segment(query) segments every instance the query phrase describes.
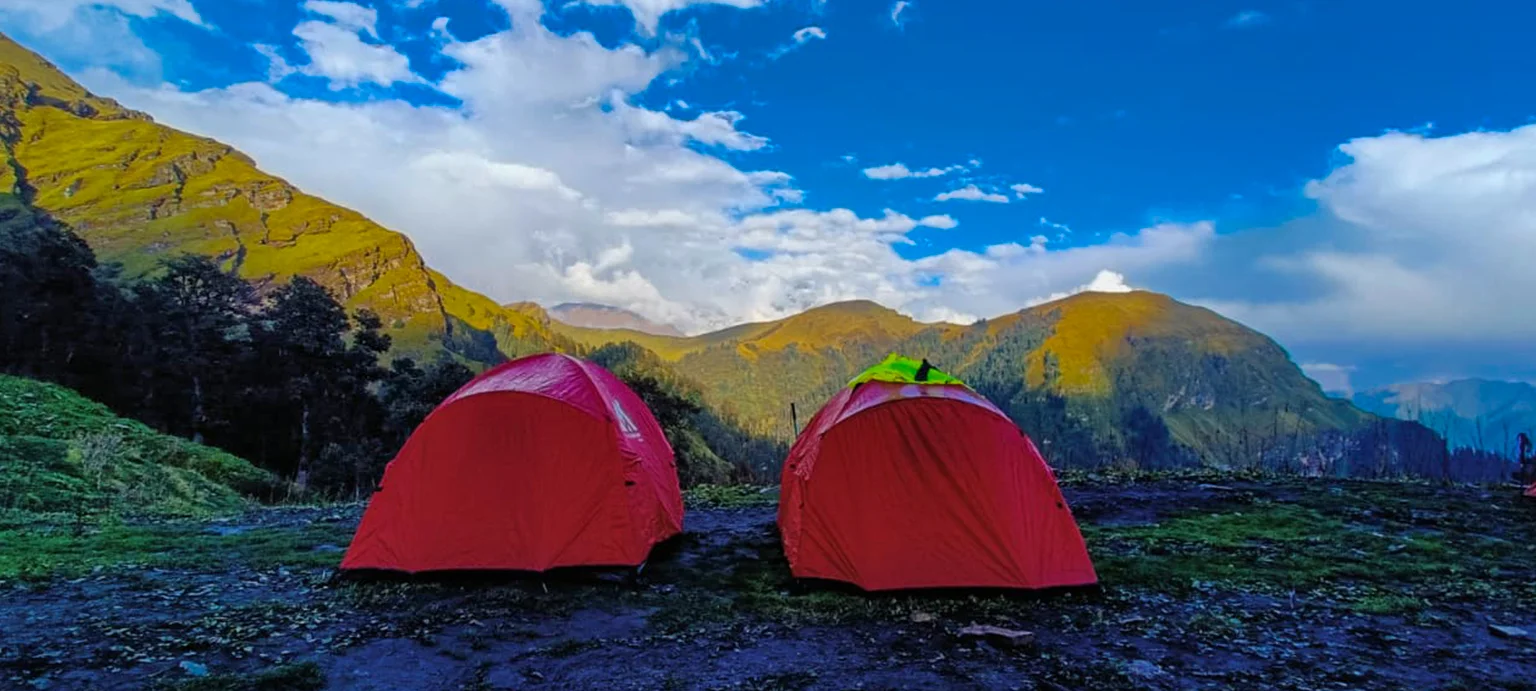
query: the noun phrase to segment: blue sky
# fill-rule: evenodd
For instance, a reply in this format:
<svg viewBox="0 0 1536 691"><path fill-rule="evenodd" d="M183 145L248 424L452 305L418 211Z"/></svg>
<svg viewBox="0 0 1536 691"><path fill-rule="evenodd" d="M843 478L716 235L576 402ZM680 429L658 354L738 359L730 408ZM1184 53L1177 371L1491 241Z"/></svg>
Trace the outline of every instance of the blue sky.
<svg viewBox="0 0 1536 691"><path fill-rule="evenodd" d="M1253 2L1038 2L798 0L607 0L587 3L492 0L0 0L0 28L50 57L83 82L176 126L223 139L252 154L267 169L411 235L428 259L457 280L502 300L587 300L617 304L696 331L854 297L877 299L925 320L992 316L1080 289L1149 288L1213 308L1274 335L1318 376L1368 385L1409 378L1477 375L1536 379L1536 310L1521 309L1536 284L1536 129L1524 128L1536 114L1536 54L1525 46L1536 12L1513 3Z"/></svg>

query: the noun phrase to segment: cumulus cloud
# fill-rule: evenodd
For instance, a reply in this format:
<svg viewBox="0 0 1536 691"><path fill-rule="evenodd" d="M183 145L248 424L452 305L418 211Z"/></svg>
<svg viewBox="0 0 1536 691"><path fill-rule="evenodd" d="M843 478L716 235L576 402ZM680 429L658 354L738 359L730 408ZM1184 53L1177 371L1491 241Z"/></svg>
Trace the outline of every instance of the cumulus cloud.
<svg viewBox="0 0 1536 691"><path fill-rule="evenodd" d="M622 6L628 8L632 14L637 25L648 35L655 35L661 17L668 13L697 5L720 5L743 9L755 8L763 5L766 0L580 0L589 5Z"/></svg>
<svg viewBox="0 0 1536 691"><path fill-rule="evenodd" d="M1009 199L1006 195L984 191L973 183L964 187L935 195L935 201L965 200L970 201L983 201L997 203L1008 203Z"/></svg>
<svg viewBox="0 0 1536 691"><path fill-rule="evenodd" d="M887 180L937 177L963 170L962 166L954 165L944 168L931 168L924 170L912 171L902 163L898 163L865 168L862 172L865 177L872 179ZM844 156L845 160L851 163L854 159L850 156Z"/></svg>
<svg viewBox="0 0 1536 691"><path fill-rule="evenodd" d="M1016 194L1018 198L1024 198L1030 194L1039 194L1044 192L1043 189L1027 183L1020 183L1009 186Z"/></svg>
<svg viewBox="0 0 1536 691"><path fill-rule="evenodd" d="M1351 140L1338 149L1347 162L1306 186L1305 194L1317 202L1319 213L1274 229L1235 234L1212 260L1243 262L1227 271L1253 274L1257 286L1242 290L1204 290L1204 304L1258 328L1315 357L1338 363L1346 352L1362 357L1418 357L1427 363L1450 352L1469 359L1473 351L1536 354L1536 310L1530 309L1536 282L1529 260L1536 255L1536 125L1505 131L1475 132L1442 137L1397 132Z"/></svg>
<svg viewBox="0 0 1536 691"><path fill-rule="evenodd" d="M410 235L427 260L462 284L499 300L590 301L614 304L695 332L750 320L774 319L827 302L859 298L877 300L921 319L961 321L1011 312L1031 302L1084 289L1119 289L1132 280L1150 287L1178 285L1161 276L1186 276L1221 247L1210 223L1166 224L1119 234L1095 246L1057 247L1043 234L974 251L957 249L914 258L914 233L944 233L960 225L952 215L909 215L898 208L863 214L841 208L797 208L802 196L791 175L751 164L753 155L772 143L744 130L739 112L690 112L690 119L643 108L633 98L691 58L667 40L648 48L626 43L604 46L587 33L560 35L515 16L510 28L470 42L444 37L441 51L459 65L431 86L463 103L458 106L419 106L384 95L341 103L289 94L264 82L190 92L170 84L147 89L104 72L87 73L89 87L154 114L162 122L229 142L252 155L267 170ZM938 177L961 169L957 166L916 171L895 163L865 170L874 179ZM524 19L542 9L507 0L503 3ZM396 78L357 68L356 81ZM367 26L352 21L352 36L361 42ZM346 33L339 23L309 20ZM1332 183L1316 192L1328 199Z"/></svg>
<svg viewBox="0 0 1536 691"><path fill-rule="evenodd" d="M293 31L310 60L308 64L299 67L299 71L308 75L326 78L337 89L370 83L386 86L399 82L410 82L416 80L406 57L390 46L364 43L355 29L318 21L309 21L301 24Z"/></svg>
<svg viewBox="0 0 1536 691"><path fill-rule="evenodd" d="M179 20L202 26L207 26L188 0L6 0L0 3L0 26L14 38L33 48L45 50L58 62L86 64L114 69L139 81L152 82L161 78L161 63L159 55L150 49L132 29L129 18Z"/></svg>

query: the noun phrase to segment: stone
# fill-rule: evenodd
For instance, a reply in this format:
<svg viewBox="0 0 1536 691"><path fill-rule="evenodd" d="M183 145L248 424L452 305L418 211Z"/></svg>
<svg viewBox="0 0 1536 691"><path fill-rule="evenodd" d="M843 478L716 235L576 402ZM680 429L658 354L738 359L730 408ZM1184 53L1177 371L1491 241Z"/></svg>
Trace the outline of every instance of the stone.
<svg viewBox="0 0 1536 691"><path fill-rule="evenodd" d="M1134 678L1142 680L1149 680L1164 676L1168 673L1157 665L1146 660L1137 660L1130 663L1127 668L1127 674Z"/></svg>
<svg viewBox="0 0 1536 691"><path fill-rule="evenodd" d="M1524 629L1519 627L1507 626L1495 624L1489 624L1489 629L1492 634L1497 637L1509 639L1528 639L1531 635Z"/></svg>
<svg viewBox="0 0 1536 691"><path fill-rule="evenodd" d="M989 625L974 625L963 628L959 632L962 637L984 640L1003 647L1019 647L1027 645L1033 642L1034 636L1033 632L1015 630Z"/></svg>
<svg viewBox="0 0 1536 691"><path fill-rule="evenodd" d="M179 666L188 676L197 677L205 677L209 674L206 666L192 661L182 661Z"/></svg>
<svg viewBox="0 0 1536 691"><path fill-rule="evenodd" d="M914 623L929 623L935 621L936 619L935 615L925 612L913 612L910 616L910 621Z"/></svg>

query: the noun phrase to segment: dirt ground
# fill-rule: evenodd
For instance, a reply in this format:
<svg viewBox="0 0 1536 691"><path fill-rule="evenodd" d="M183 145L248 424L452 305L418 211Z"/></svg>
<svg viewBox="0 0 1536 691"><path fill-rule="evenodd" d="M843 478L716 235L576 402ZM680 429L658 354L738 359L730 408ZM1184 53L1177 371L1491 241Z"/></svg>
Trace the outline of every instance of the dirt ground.
<svg viewBox="0 0 1536 691"><path fill-rule="evenodd" d="M1500 490L1312 481L1213 484L1167 480L1075 484L1065 488L1104 581L1100 588L1043 594L929 593L874 595L793 581L780 551L769 492L724 506L691 506L684 535L657 551L638 583L586 572L545 576L349 582L331 578L362 507L272 508L221 521L182 522L153 534L122 527L121 559L101 559L61 526L37 526L58 553L0 582L0 687L24 689L1100 689L1536 689L1536 508ZM961 635L973 623L1033 633L1033 640L1015 646ZM168 540L199 543L207 554L170 554Z"/></svg>

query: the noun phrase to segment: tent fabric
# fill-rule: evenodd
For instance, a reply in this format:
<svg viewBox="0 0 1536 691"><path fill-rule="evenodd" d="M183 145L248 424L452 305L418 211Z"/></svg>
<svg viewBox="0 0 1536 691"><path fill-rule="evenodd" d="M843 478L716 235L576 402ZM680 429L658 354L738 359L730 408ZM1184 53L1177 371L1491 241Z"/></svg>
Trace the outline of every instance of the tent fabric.
<svg viewBox="0 0 1536 691"><path fill-rule="evenodd" d="M654 545L682 531L683 507L673 452L660 427L641 399L612 373L592 363L561 354L543 354L507 362L484 373L447 398L421 423L385 470L380 490L374 494L342 563L342 569L379 569L412 572L463 569L542 571L563 566L633 566L643 563Z"/></svg>
<svg viewBox="0 0 1536 691"><path fill-rule="evenodd" d="M877 365L868 369L849 382L850 388L869 381L881 381L895 383L916 384L916 383L965 385L960 380L934 368L925 360L919 361L893 353Z"/></svg>
<svg viewBox="0 0 1536 691"><path fill-rule="evenodd" d="M1094 584L1098 579L1077 526L1051 471L1032 442L997 407L961 384L899 384L872 379L838 392L813 418L793 446L784 466L778 520L786 555L796 577L845 581L870 591L913 588L962 587L1042 588Z"/></svg>

